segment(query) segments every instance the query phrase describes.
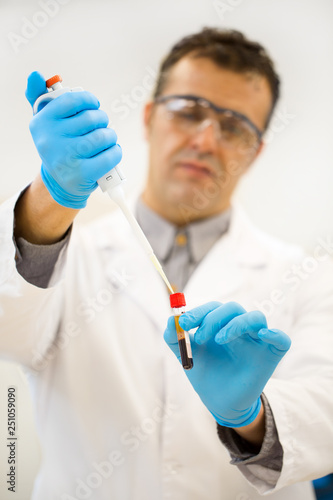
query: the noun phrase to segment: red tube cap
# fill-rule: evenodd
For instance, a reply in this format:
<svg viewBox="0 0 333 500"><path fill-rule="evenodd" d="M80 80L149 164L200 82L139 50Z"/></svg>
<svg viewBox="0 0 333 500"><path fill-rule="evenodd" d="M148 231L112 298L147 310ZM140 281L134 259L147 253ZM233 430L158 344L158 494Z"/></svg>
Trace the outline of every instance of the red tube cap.
<svg viewBox="0 0 333 500"><path fill-rule="evenodd" d="M184 294L180 292L176 292L178 293L170 294L170 304L171 308L176 308L186 306L186 303Z"/></svg>

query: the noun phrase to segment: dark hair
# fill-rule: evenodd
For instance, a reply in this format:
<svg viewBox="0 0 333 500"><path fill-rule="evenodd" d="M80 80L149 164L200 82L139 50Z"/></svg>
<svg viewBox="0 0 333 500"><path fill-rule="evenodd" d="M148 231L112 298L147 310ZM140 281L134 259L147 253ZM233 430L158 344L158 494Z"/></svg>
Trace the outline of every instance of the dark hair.
<svg viewBox="0 0 333 500"><path fill-rule="evenodd" d="M249 40L240 32L235 30L228 30L212 28L203 28L201 32L190 35L185 37L175 44L162 61L153 96L155 98L162 93L167 82L170 70L180 59L190 54L194 57L204 57L210 59L215 63L220 66L238 73L245 73L249 72L256 73L265 77L269 84L272 95L272 105L270 113L267 120L266 128L271 117L280 93L280 80L274 68L274 64L265 50L259 43Z"/></svg>

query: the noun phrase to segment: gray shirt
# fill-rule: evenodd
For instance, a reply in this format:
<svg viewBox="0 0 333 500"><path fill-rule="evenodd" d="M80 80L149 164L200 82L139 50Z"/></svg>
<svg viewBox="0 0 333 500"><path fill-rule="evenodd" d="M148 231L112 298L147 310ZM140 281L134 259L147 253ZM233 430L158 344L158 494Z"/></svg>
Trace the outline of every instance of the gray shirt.
<svg viewBox="0 0 333 500"><path fill-rule="evenodd" d="M215 216L191 223L179 228L162 218L146 206L142 201L138 200L136 208L136 216L154 251L175 290L183 290L189 278L194 270L217 241L228 229L232 212L228 210ZM278 479L282 468L283 450L279 440L273 415L267 399L263 393L262 400L265 411L265 435L263 443L260 449L252 445L243 439L232 429L217 425L218 436L230 453L231 463L241 466L250 466L255 469L255 475L274 486ZM68 244L70 237L70 230L61 241L52 245L34 245L21 238L16 241L17 253L17 259L16 263L18 271L27 281L39 287L46 288L61 249Z"/></svg>
<svg viewBox="0 0 333 500"><path fill-rule="evenodd" d="M139 199L136 208L136 216L139 223L149 241L169 280L174 289L179 291L184 289L187 282L194 270L217 241L228 229L230 221L231 211L229 210L215 216L194 222L182 227L177 227L167 221L150 209Z"/></svg>

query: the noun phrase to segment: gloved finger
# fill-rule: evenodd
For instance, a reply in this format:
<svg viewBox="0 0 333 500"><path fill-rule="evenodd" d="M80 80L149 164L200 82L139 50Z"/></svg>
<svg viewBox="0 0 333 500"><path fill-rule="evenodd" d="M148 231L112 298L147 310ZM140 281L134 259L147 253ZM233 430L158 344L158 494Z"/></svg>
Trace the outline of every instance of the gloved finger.
<svg viewBox="0 0 333 500"><path fill-rule="evenodd" d="M102 110L98 109L94 110L86 110L64 120L62 125L63 127L63 133L69 136L78 136L87 134L92 131L99 128L107 128L109 121L108 115Z"/></svg>
<svg viewBox="0 0 333 500"><path fill-rule="evenodd" d="M289 336L281 330L275 329L270 330L266 328L262 328L258 333L258 337L264 342L270 344L270 349L272 353L282 358L289 349L291 345L291 340Z"/></svg>
<svg viewBox="0 0 333 500"><path fill-rule="evenodd" d="M68 118L86 110L92 110L97 109L101 106L98 100L92 93L85 91L79 91L77 92L67 92L58 96L49 102L47 106L43 109L44 117L47 113L51 118L59 119L64 118Z"/></svg>
<svg viewBox="0 0 333 500"><path fill-rule="evenodd" d="M164 338L167 344L169 345L173 345L177 344L178 346L178 341L177 334L175 326L175 320L173 316L172 316L168 318L167 327L164 333Z"/></svg>
<svg viewBox="0 0 333 500"><path fill-rule="evenodd" d="M27 82L27 89L26 87L25 95L31 106L33 106L37 98L46 93L47 91L45 80L42 74L34 70L28 77Z"/></svg>
<svg viewBox="0 0 333 500"><path fill-rule="evenodd" d="M117 143L117 136L114 130L110 128L100 128L102 129L97 129L83 136L81 136L75 141L76 145L76 150L75 152L77 157L86 158L90 158L97 155L103 151L113 146Z"/></svg>
<svg viewBox="0 0 333 500"><path fill-rule="evenodd" d="M217 308L221 306L221 303L216 301L212 301L192 309L186 312L180 316L179 321L180 326L184 329L187 330L197 327L201 324L206 315Z"/></svg>
<svg viewBox="0 0 333 500"><path fill-rule="evenodd" d="M167 327L164 333L164 339L166 343L167 343L169 347L179 360L181 359L176 330L175 325L175 321L173 316L170 316L168 320Z"/></svg>
<svg viewBox="0 0 333 500"><path fill-rule="evenodd" d="M83 174L88 178L96 181L103 176L113 168L121 161L122 157L122 150L119 144L117 144L100 153L92 158L84 159L80 161Z"/></svg>
<svg viewBox="0 0 333 500"><path fill-rule="evenodd" d="M219 344L224 344L230 342L235 339L243 335L248 334L255 340L258 340L258 332L263 328L267 328L267 321L265 316L262 312L258 311L252 311L241 315L234 318L227 324L217 333L215 337L215 341Z"/></svg>
<svg viewBox="0 0 333 500"><path fill-rule="evenodd" d="M225 325L230 322L233 318L246 312L244 308L239 304L235 302L229 302L225 304L221 304L217 302L212 302L200 307L204 308L206 306L212 305L206 314L202 318L200 322L196 321L191 321L192 317L197 318L200 312L198 308L188 312L181 316L180 321L182 328L187 329L200 325L195 334L194 339L196 343L201 344L205 343L214 337L221 329ZM193 314L188 322L187 318L190 313Z"/></svg>

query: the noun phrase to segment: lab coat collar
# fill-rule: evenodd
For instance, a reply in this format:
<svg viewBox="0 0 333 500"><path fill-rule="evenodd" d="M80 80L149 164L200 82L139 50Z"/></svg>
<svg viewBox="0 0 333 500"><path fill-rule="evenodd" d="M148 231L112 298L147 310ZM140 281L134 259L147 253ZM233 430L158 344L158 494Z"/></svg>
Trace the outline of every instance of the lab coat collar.
<svg viewBox="0 0 333 500"><path fill-rule="evenodd" d="M170 314L169 299L168 289L140 245L121 211L119 209L96 222L92 224L94 243L98 248L100 252L104 253L104 258L107 263L106 265L105 272L107 279L112 282L115 274L121 275L125 273L128 277L128 282L121 292L137 305L144 310L155 326L158 330L163 332L167 319ZM135 209L135 200L130 199L129 205L133 213Z"/></svg>
<svg viewBox="0 0 333 500"><path fill-rule="evenodd" d="M166 259L172 250L177 230L175 226L152 210L143 202L141 198L138 198L136 206L136 215L137 219L152 247L157 257L162 261Z"/></svg>
<svg viewBox="0 0 333 500"><path fill-rule="evenodd" d="M242 207L237 204L233 204L233 215L228 233L226 235L227 239L234 252L234 258L236 263L241 266L253 268L266 266L268 263L270 253L266 242L271 238L262 232L252 223ZM271 241L276 240L272 236Z"/></svg>
<svg viewBox="0 0 333 500"><path fill-rule="evenodd" d="M247 269L257 270L265 268L268 263L269 255L261 241L261 233L252 224L240 206L233 205L232 210L232 215L229 230L224 234L203 259L192 275L186 286L184 291L192 307L213 300L224 302L229 300L233 300L242 287L244 282L244 276Z"/></svg>
<svg viewBox="0 0 333 500"><path fill-rule="evenodd" d="M211 217L189 223L185 226L177 227L153 211L139 197L136 207L136 213L138 221L153 248L156 255L161 262L165 261L170 255L175 244L175 239L177 234L182 233L186 235L188 244L188 249L193 263L198 264L210 249L223 234L227 231L230 221L231 213L231 208L225 211Z"/></svg>
<svg viewBox="0 0 333 500"><path fill-rule="evenodd" d="M224 301L233 300L233 296L240 290L244 281L244 270L249 269L261 269L267 266L269 255L261 241L261 233L251 223L241 207L233 205L230 225L228 230L218 241L202 260L193 273L184 290L188 305L192 307L213 300ZM165 328L167 318L170 314L168 292L166 286L141 248L122 214L115 213L111 215L110 219L107 223L109 230L100 231L96 243L101 249L109 247L115 249L117 257L112 259L112 267L129 269L134 277L130 284L124 289L124 293L143 308L159 330ZM131 206L133 210L135 205L132 199Z"/></svg>

